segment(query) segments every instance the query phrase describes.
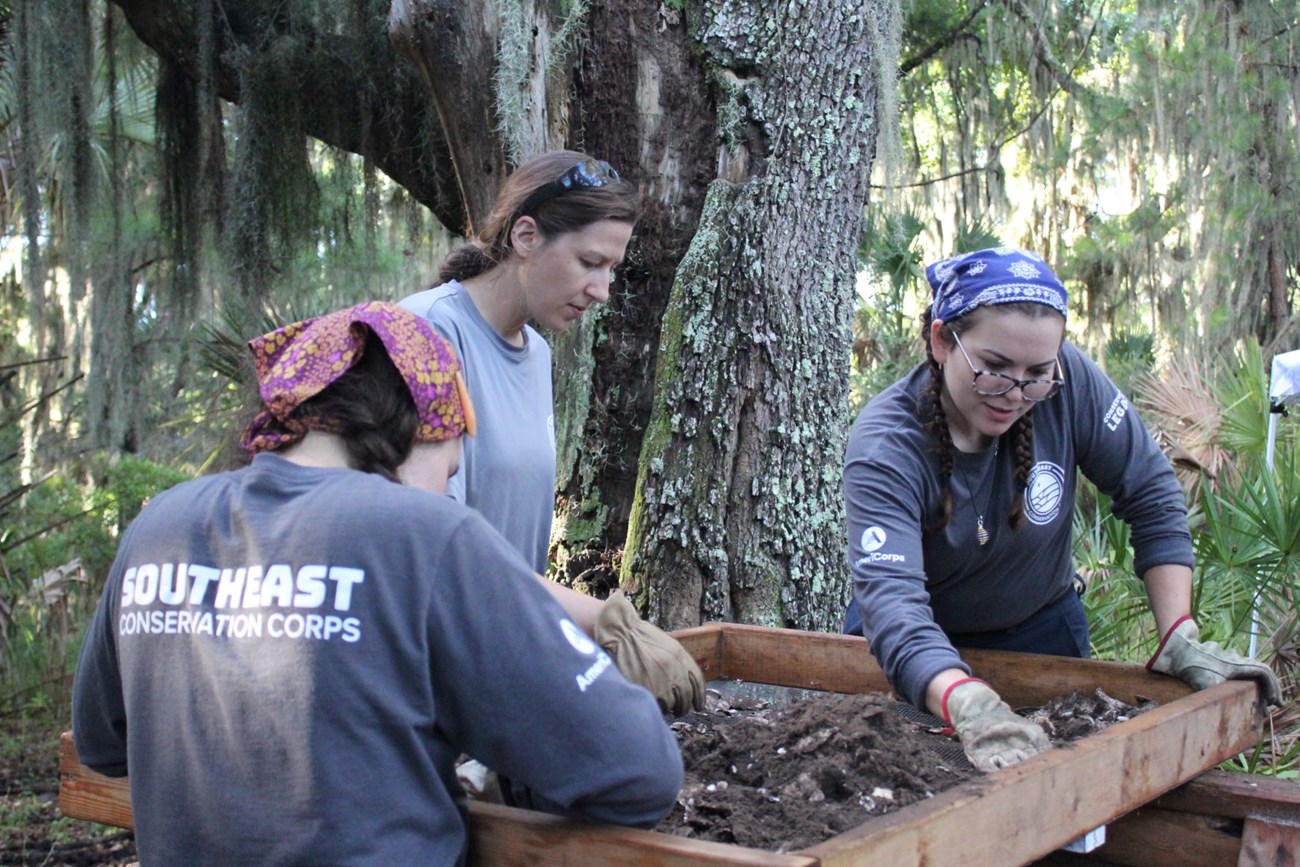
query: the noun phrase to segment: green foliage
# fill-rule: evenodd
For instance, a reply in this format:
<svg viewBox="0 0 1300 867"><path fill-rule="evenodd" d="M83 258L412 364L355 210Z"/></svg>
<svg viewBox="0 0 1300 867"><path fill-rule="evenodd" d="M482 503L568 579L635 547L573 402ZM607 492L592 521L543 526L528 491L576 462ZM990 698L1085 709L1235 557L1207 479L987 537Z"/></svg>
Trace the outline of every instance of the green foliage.
<svg viewBox="0 0 1300 867"><path fill-rule="evenodd" d="M1003 242L992 224L981 218L968 223L964 222L958 226L952 254L971 252L984 249L1001 246Z"/></svg>
<svg viewBox="0 0 1300 867"><path fill-rule="evenodd" d="M1099 659L1126 661L1143 658L1142 652L1151 642L1149 612L1142 583L1134 571L1129 526L1111 512L1107 501L1085 478L1079 477L1080 495L1074 518L1074 559L1077 572L1084 579L1087 588L1083 599L1090 624L1093 653Z"/></svg>
<svg viewBox="0 0 1300 867"><path fill-rule="evenodd" d="M150 496L189 477L187 473L133 455L123 455L97 474L99 482L86 485L68 476L53 476L27 494L0 542L10 573L32 578L78 557L90 574L102 578L111 562L117 537Z"/></svg>
<svg viewBox="0 0 1300 867"><path fill-rule="evenodd" d="M1252 339L1243 340L1228 363L1221 365L1211 387L1219 408L1220 418L1215 437L1224 448L1242 457L1243 463L1262 463L1265 459L1269 420L1268 392L1269 374L1260 345ZM1279 428L1279 447L1285 450L1297 441L1292 425L1282 424Z"/></svg>
<svg viewBox="0 0 1300 867"><path fill-rule="evenodd" d="M916 287L924 284L924 272L915 243L925 228L920 219L908 212L873 219L864 234L860 257L870 281L859 297L854 323L854 368L851 378L850 410L855 414L872 397L916 363L919 344L919 328L910 312L920 305L915 299Z"/></svg>
<svg viewBox="0 0 1300 867"><path fill-rule="evenodd" d="M1255 654L1277 671L1292 705L1274 718L1267 736L1253 753L1241 756L1229 766L1257 773L1295 775L1300 764L1300 719L1294 700L1300 688L1300 526L1300 435L1289 422L1279 426L1274 470L1268 468L1263 451L1267 421L1265 368L1257 344L1247 341L1237 357L1208 373L1201 384L1218 419L1213 446L1229 454L1230 468L1212 479L1201 474L1192 486L1191 530L1197 565L1194 574L1192 613L1200 626L1202 638L1248 654L1255 632ZM1145 660L1153 651L1156 640L1142 584L1134 573L1127 526L1111 513L1105 501L1085 481L1075 515L1075 563L1090 585L1084 598L1091 626L1094 653L1102 659ZM1155 410L1147 422L1172 430L1178 427ZM1200 455L1199 466L1214 464Z"/></svg>
<svg viewBox="0 0 1300 867"><path fill-rule="evenodd" d="M1101 359L1105 370L1125 394L1133 394L1136 381L1140 377L1148 374L1155 365L1155 340L1152 335L1143 331L1120 330L1116 332L1106 342Z"/></svg>
<svg viewBox="0 0 1300 867"><path fill-rule="evenodd" d="M0 713L64 712L81 628L97 600L121 531L152 495L187 478L189 474L134 456L124 456L98 472L98 483L84 484L66 476L51 476L22 496L0 539L0 648Z"/></svg>
<svg viewBox="0 0 1300 867"><path fill-rule="evenodd" d="M905 18L899 96L905 165L891 166L878 202L886 209L930 214L933 231L923 242L926 261L963 249L957 226L984 220L1011 243L1037 250L1051 260L1074 295L1072 332L1094 349L1124 329L1159 335L1163 352L1187 345L1225 348L1249 334L1267 345L1291 326L1299 281L1300 217L1293 205L1300 182L1300 140L1293 134L1296 103L1291 61L1300 45L1300 12L1294 4L1206 4L1189 0L1111 4L1031 2L988 3L909 0L902 5Z"/></svg>
<svg viewBox="0 0 1300 867"><path fill-rule="evenodd" d="M1269 750L1274 738L1264 737L1251 752L1242 754L1224 763L1221 768L1247 773L1274 776L1283 779L1300 780L1300 738L1293 738L1288 742L1278 741L1281 751Z"/></svg>
<svg viewBox="0 0 1300 867"><path fill-rule="evenodd" d="M925 227L924 223L915 214L905 212L885 215L872 221L864 235L861 253L862 263L875 274L887 278L895 292L909 288L913 283L924 281L924 269L916 244Z"/></svg>
<svg viewBox="0 0 1300 867"><path fill-rule="evenodd" d="M1204 521L1195 536L1202 577L1193 603L1208 637L1234 641L1249 633L1252 613L1258 610L1261 621L1276 620L1279 603L1296 596L1296 576L1300 574L1300 484L1296 483L1295 471L1300 469L1300 456L1292 449L1280 456L1276 473L1260 465L1233 484L1221 485L1216 492L1207 483L1201 486L1200 503ZM1281 623L1262 623L1271 634Z"/></svg>

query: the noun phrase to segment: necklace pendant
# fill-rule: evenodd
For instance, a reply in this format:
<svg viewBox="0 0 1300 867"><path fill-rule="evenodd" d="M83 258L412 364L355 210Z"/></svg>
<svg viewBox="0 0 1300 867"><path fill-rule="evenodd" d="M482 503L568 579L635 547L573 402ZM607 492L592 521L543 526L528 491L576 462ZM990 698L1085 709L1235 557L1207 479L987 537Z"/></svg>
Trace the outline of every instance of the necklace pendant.
<svg viewBox="0 0 1300 867"><path fill-rule="evenodd" d="M985 546L988 542L990 538L990 534L985 527L982 514L977 520L976 538L977 544L981 547Z"/></svg>

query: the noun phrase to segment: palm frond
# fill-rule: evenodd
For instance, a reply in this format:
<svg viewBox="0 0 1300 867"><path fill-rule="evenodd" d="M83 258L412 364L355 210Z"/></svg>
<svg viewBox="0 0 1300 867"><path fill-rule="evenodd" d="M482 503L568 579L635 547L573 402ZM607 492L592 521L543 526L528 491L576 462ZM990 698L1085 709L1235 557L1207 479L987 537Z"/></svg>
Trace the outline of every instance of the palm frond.
<svg viewBox="0 0 1300 867"><path fill-rule="evenodd" d="M1187 359L1171 366L1160 376L1152 374L1138 377L1135 387L1135 402L1187 487L1202 475L1214 480L1232 469L1232 455L1220 445L1218 437L1222 421L1219 405L1208 378L1194 359Z"/></svg>

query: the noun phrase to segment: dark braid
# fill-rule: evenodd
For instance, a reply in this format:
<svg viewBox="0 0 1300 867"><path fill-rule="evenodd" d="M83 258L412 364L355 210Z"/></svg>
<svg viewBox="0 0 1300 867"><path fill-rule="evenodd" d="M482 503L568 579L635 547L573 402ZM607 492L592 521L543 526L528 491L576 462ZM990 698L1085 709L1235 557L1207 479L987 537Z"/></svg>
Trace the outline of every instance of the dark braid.
<svg viewBox="0 0 1300 867"><path fill-rule="evenodd" d="M1007 514L1008 525L1014 529L1018 529L1023 526L1025 520L1024 507L1024 494L1027 490L1029 473L1032 468L1034 455L1033 446L1033 419L1032 409L1017 421L1010 432L1015 445L1016 466L1014 475L1016 495Z"/></svg>
<svg viewBox="0 0 1300 867"><path fill-rule="evenodd" d="M934 358L929 338L931 313L928 307L922 316L925 349L931 376L927 394L931 407L931 415L926 427L928 433L935 438L935 449L939 467L940 496L938 514L929 529L936 532L945 528L952 516L953 500L949 482L954 471L956 449L951 436L941 398L943 387L942 367Z"/></svg>

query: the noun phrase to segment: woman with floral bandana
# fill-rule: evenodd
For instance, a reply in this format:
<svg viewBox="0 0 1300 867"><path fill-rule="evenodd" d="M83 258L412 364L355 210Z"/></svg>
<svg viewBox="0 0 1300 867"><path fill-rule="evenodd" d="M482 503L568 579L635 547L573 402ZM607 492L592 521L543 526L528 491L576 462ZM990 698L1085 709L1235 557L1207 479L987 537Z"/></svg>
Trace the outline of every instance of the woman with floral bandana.
<svg viewBox="0 0 1300 867"><path fill-rule="evenodd" d="M1081 471L1111 500L1112 510L1130 525L1136 570L1144 582L1162 641L1148 668L1180 677L1198 689L1233 677L1257 680L1268 703L1280 703L1280 684L1268 667L1201 640L1191 613L1193 555L1183 495L1170 465L1124 396L1096 365L1064 338L1068 302L1064 285L1039 256L1020 250L997 248L964 254L932 264L925 270L935 296L923 322L927 361L867 403L853 427L846 455L845 486L850 566L854 581L844 632L864 634L894 688L912 704L941 716L954 727L971 761L983 771L1006 767L1049 747L1041 728L1015 715L987 684L976 678L955 647L991 648L1078 657L1089 656L1088 628L1071 560L1076 471Z"/></svg>
<svg viewBox="0 0 1300 867"><path fill-rule="evenodd" d="M575 151L555 150L526 161L507 179L490 213L469 242L450 254L440 270L441 285L405 298L401 305L425 318L452 342L464 364L470 394L478 411L482 430L466 447L460 473L448 485L449 494L480 512L524 557L540 577L546 575L555 498L556 449L550 348L531 322L556 333L568 329L593 305L607 302L613 269L621 263L638 214L638 192L608 164ZM615 658L626 675L634 673L655 692L666 712L678 715L703 704L704 682L697 665L666 635L652 630L620 590L602 601L542 578L545 587Z"/></svg>
<svg viewBox="0 0 1300 867"><path fill-rule="evenodd" d="M440 494L456 471L462 437L477 427L454 351L425 321L396 305L373 302L284 327L252 341L263 408L242 439L254 458L247 467L186 482L154 498L126 531L84 646L73 689L74 740L82 762L111 776L128 774L142 864L453 864L465 858L467 818L453 763L463 751L508 774L513 803L583 819L649 827L671 809L683 778L679 749L651 694L629 682L534 580L526 562L478 513Z"/></svg>

